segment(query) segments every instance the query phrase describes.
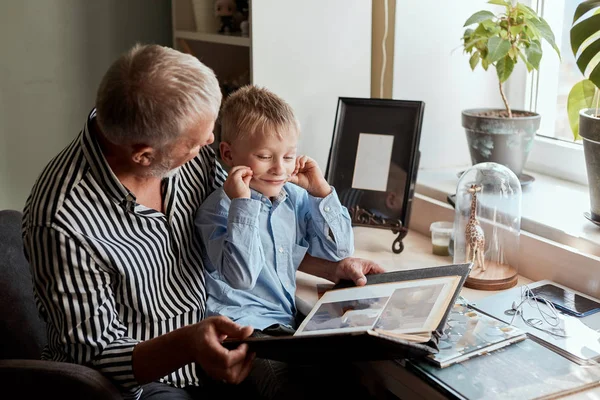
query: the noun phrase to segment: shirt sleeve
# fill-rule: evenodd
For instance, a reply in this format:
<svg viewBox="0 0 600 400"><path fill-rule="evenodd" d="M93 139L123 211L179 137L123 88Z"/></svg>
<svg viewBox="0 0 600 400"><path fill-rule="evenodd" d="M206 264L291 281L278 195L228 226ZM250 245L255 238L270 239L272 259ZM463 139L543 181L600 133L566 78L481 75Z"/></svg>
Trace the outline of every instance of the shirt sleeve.
<svg viewBox="0 0 600 400"><path fill-rule="evenodd" d="M252 199L242 198L230 200L222 193L221 201L213 202L209 201L202 204L197 214L195 221L196 230L200 235L210 261L206 266L207 272L212 273L215 278L223 281L231 287L237 289L253 289L265 263L264 254L260 238L259 225L259 216L261 209L261 202Z"/></svg>
<svg viewBox="0 0 600 400"><path fill-rule="evenodd" d="M133 350L138 341L126 336L127 329L119 319L116 309L110 274L97 263L86 248L60 229L47 227L30 227L23 232L25 254L29 261L33 277L35 299L41 315L47 324L48 346L53 354L63 354L65 358L58 361L72 362L93 367L109 378L121 391L126 398L139 398L142 390L133 373L132 356Z"/></svg>
<svg viewBox="0 0 600 400"><path fill-rule="evenodd" d="M337 261L350 256L354 253L354 238L351 219L347 209L342 205L334 188L332 188L332 192L324 198L319 198L306 194L308 205L308 211L306 215L307 222L306 239L309 243L309 248L308 252L313 256L330 260Z"/></svg>

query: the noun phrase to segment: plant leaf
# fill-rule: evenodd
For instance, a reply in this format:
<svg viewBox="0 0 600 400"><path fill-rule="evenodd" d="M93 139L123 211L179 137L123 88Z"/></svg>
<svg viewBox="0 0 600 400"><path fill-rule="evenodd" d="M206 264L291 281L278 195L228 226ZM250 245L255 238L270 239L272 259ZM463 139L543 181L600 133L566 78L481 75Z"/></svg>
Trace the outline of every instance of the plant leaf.
<svg viewBox="0 0 600 400"><path fill-rule="evenodd" d="M529 47L525 49L525 53L529 62L533 68L537 70L539 67L542 56L542 50L540 45L538 41L533 41Z"/></svg>
<svg viewBox="0 0 600 400"><path fill-rule="evenodd" d="M518 11L522 12L527 19L531 19L531 18L535 19L539 18L534 10L527 6L523 4L519 3L517 3L516 7Z"/></svg>
<svg viewBox="0 0 600 400"><path fill-rule="evenodd" d="M594 84L590 80L584 79L573 86L569 94L567 104L567 111L572 132L573 132L574 140L580 139L579 132L579 112L583 109L592 107L594 95L596 88Z"/></svg>
<svg viewBox="0 0 600 400"><path fill-rule="evenodd" d="M544 38L554 49L560 57L560 51L557 46L555 42L555 38L553 33L550 27L547 23L543 18L539 17L539 19L533 19L529 20L529 23L537 28L542 38Z"/></svg>
<svg viewBox="0 0 600 400"><path fill-rule="evenodd" d="M471 67L472 70L474 70L478 63L480 58L480 56L479 52L475 52L470 58L469 63Z"/></svg>
<svg viewBox="0 0 600 400"><path fill-rule="evenodd" d="M506 56L511 46L509 41L502 39L498 37L491 37L488 41L488 53L487 60L490 64L495 62L501 59Z"/></svg>
<svg viewBox="0 0 600 400"><path fill-rule="evenodd" d="M530 62L527 59L523 54L523 53L519 51L518 54L519 58L524 62L527 68L528 72L530 72L534 69Z"/></svg>
<svg viewBox="0 0 600 400"><path fill-rule="evenodd" d="M487 71L489 64L486 58L481 58L481 64L484 69L485 70Z"/></svg>
<svg viewBox="0 0 600 400"><path fill-rule="evenodd" d="M491 36L493 36L493 33L489 32L483 24L479 24L473 33L473 36L476 37L481 37L488 38Z"/></svg>
<svg viewBox="0 0 600 400"><path fill-rule="evenodd" d="M496 67L498 77L501 82L505 82L510 76L514 68L515 63L508 55L497 62Z"/></svg>
<svg viewBox="0 0 600 400"><path fill-rule="evenodd" d="M590 10L596 7L600 7L600 0L587 0L578 5L578 6L574 14L573 23L574 24L579 18Z"/></svg>
<svg viewBox="0 0 600 400"><path fill-rule="evenodd" d="M463 26L465 27L471 25L475 23L479 23L485 20L493 18L495 16L492 12L485 10L481 11L479 11L470 16L467 20Z"/></svg>
<svg viewBox="0 0 600 400"><path fill-rule="evenodd" d="M600 88L600 63L596 65L593 70L590 74L589 79L597 88Z"/></svg>
<svg viewBox="0 0 600 400"><path fill-rule="evenodd" d="M600 14L596 14L578 23L571 28L570 35L571 46L573 54L576 55L579 49L583 43L588 39L595 34L600 31Z"/></svg>
<svg viewBox="0 0 600 400"><path fill-rule="evenodd" d="M533 40L540 40L541 38L541 34L537 27L535 25L527 23L525 27L524 28L524 32Z"/></svg>
<svg viewBox="0 0 600 400"><path fill-rule="evenodd" d="M498 26L494 21L493 19L488 19L481 21L480 25L481 24L488 32L490 32L494 33L500 30Z"/></svg>
<svg viewBox="0 0 600 400"><path fill-rule="evenodd" d="M488 4L492 4L504 6L509 7L511 6L511 3L505 0L489 0L488 3Z"/></svg>
<svg viewBox="0 0 600 400"><path fill-rule="evenodd" d="M586 47L577 59L577 64L581 72L585 75L586 70L590 63L596 55L600 54L600 38Z"/></svg>
<svg viewBox="0 0 600 400"><path fill-rule="evenodd" d="M522 31L523 27L522 25L518 25L516 26L512 26L510 27L510 31L511 35L516 36Z"/></svg>
<svg viewBox="0 0 600 400"><path fill-rule="evenodd" d="M464 45L465 51L470 52L473 46L475 45L482 40L486 40L486 38L480 38L482 37L475 39Z"/></svg>

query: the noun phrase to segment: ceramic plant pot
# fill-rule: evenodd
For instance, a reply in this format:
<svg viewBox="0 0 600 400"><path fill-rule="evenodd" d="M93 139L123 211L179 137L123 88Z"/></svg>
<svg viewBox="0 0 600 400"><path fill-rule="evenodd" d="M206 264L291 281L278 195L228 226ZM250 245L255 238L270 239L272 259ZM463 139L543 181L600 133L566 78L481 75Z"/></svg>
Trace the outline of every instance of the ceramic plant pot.
<svg viewBox="0 0 600 400"><path fill-rule="evenodd" d="M579 134L583 139L583 143L589 187L591 211L591 216L594 221L600 221L600 118L596 115L596 108L581 110L579 116Z"/></svg>
<svg viewBox="0 0 600 400"><path fill-rule="evenodd" d="M471 109L462 111L462 125L465 129L473 166L483 162L494 162L506 166L519 177L522 173L525 164L533 146L535 136L540 126L541 116L536 113L518 110L512 110L513 118L506 118L497 115L504 110L490 109Z"/></svg>

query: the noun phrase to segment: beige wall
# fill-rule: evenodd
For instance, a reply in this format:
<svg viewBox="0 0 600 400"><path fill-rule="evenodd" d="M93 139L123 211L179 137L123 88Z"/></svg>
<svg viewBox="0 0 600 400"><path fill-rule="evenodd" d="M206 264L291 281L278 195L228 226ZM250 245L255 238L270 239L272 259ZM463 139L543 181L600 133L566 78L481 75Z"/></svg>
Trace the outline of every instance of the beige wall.
<svg viewBox="0 0 600 400"><path fill-rule="evenodd" d="M0 47L2 51L0 58L0 209L10 208L21 209L37 176L52 157L77 135L94 103L97 85L106 69L117 56L136 42L172 45L170 1L124 0L18 0L14 1L0 1Z"/></svg>
<svg viewBox="0 0 600 400"><path fill-rule="evenodd" d="M394 43L395 31L395 16L396 0L372 0L373 11L372 12L372 55L371 90L371 97L376 98L392 98L393 76ZM385 16L384 2L388 1L388 30L386 42L386 61L384 77L383 96L381 96L380 89L381 75L383 60L383 55L382 42L384 35Z"/></svg>
<svg viewBox="0 0 600 400"><path fill-rule="evenodd" d="M83 0L20 0L0 2L0 45L5 56L0 58L0 209L9 208L21 209L32 185L46 163L76 135L81 128L88 111L93 107L96 88L103 73L116 56L137 41L172 45L170 1L127 0L105 0L98 2ZM372 28L371 95L378 98L382 58L381 41L384 30L384 0L372 0ZM395 8L396 0L389 0L388 17L387 60L384 81L384 97L391 97L392 87Z"/></svg>

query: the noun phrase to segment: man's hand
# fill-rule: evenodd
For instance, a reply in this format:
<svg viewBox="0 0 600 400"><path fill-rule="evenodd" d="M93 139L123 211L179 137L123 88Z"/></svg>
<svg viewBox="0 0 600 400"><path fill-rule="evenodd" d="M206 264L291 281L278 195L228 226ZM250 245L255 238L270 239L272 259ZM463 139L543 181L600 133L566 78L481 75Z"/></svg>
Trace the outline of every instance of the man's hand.
<svg viewBox="0 0 600 400"><path fill-rule="evenodd" d="M372 261L360 258L349 257L338 262L335 270L334 283L336 283L340 280L351 280L358 286L362 286L366 284L367 280L365 275L370 274L376 274L385 272L384 268Z"/></svg>
<svg viewBox="0 0 600 400"><path fill-rule="evenodd" d="M289 180L289 182L293 183L305 189L313 196L323 198L330 194L332 190L329 184L324 178L323 174L316 161L315 161L309 157L303 155L296 158L296 167Z"/></svg>
<svg viewBox="0 0 600 400"><path fill-rule="evenodd" d="M194 325L195 331L190 339L192 343L191 347L194 352L194 359L211 378L232 384L239 384L247 377L251 369L255 353L248 353L248 346L244 343L234 350L228 350L220 343L228 337L243 339L251 335L254 330L249 326L242 326L225 317L209 317Z"/></svg>
<svg viewBox="0 0 600 400"><path fill-rule="evenodd" d="M253 175L253 171L249 167L243 166L235 166L230 171L226 180L223 185L224 190L228 197L232 200L236 198L251 198L251 193L249 185Z"/></svg>

